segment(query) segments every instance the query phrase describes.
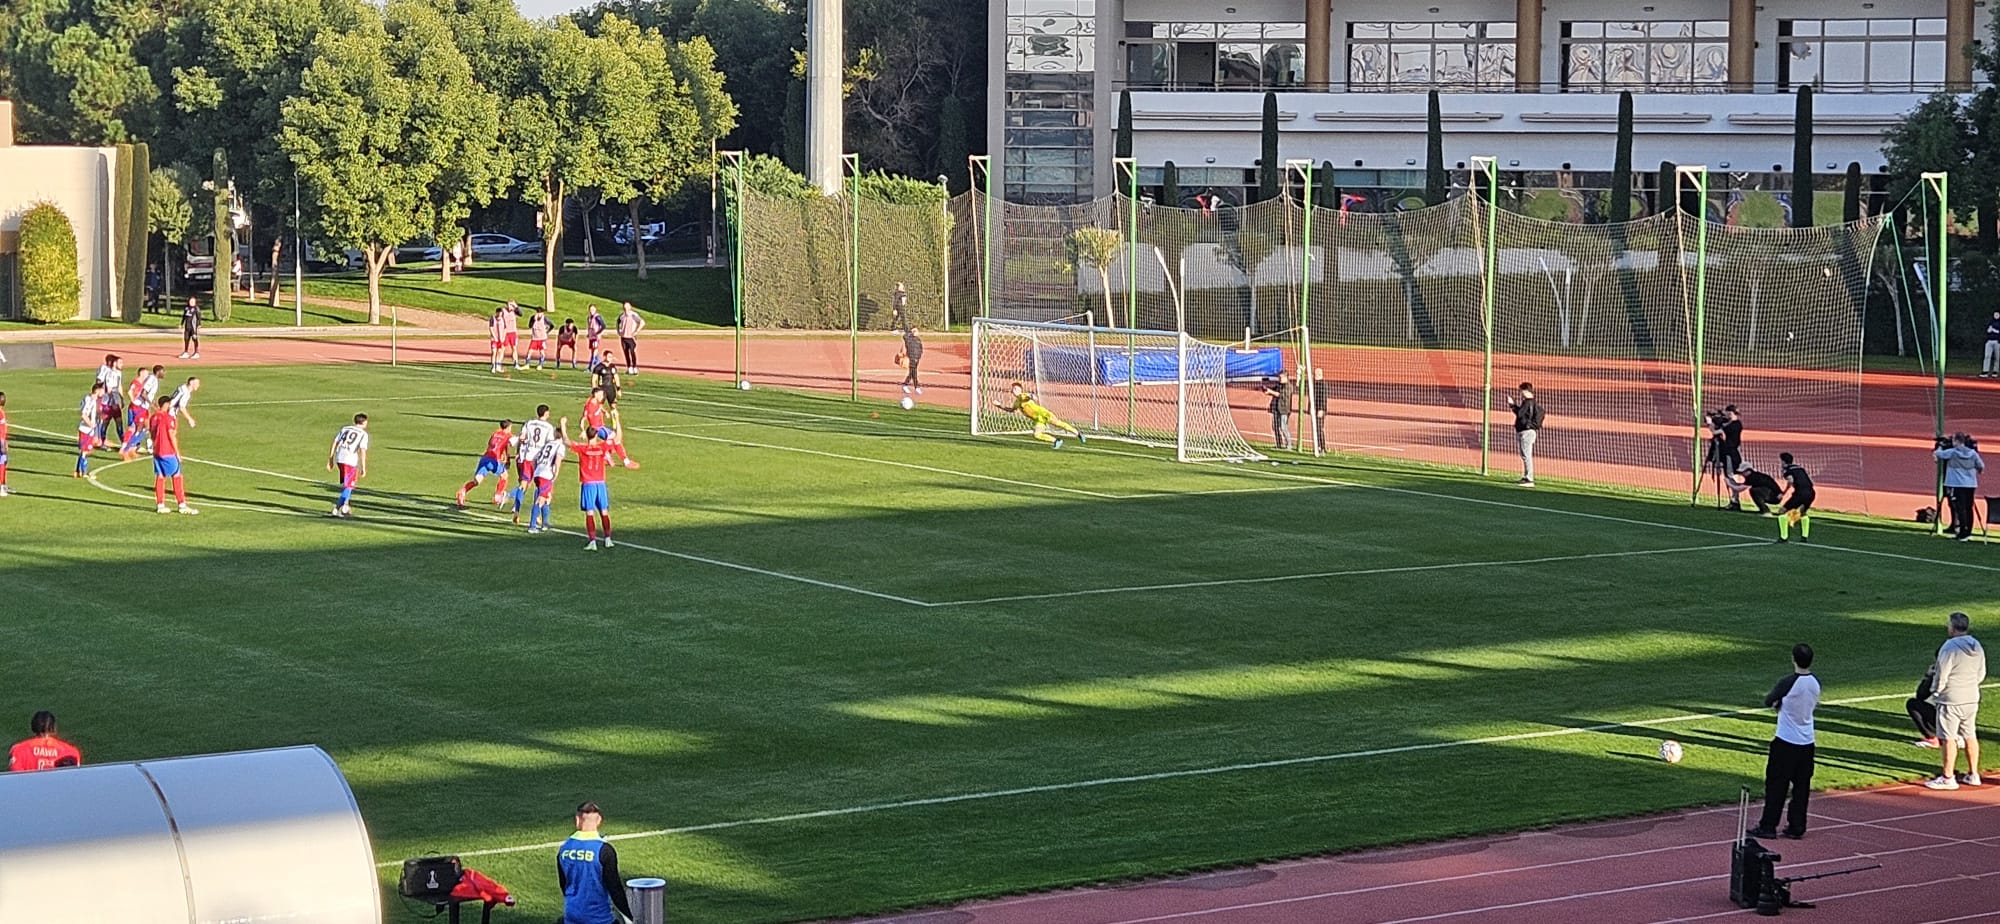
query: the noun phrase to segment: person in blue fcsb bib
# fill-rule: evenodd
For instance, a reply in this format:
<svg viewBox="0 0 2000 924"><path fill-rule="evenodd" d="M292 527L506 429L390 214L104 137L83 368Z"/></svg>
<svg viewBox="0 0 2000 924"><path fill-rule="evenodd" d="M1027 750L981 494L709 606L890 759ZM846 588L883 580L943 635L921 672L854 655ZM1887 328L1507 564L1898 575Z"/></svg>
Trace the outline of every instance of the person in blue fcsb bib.
<svg viewBox="0 0 2000 924"><path fill-rule="evenodd" d="M558 924L614 924L631 920L632 914L619 873L615 848L601 836L602 813L595 802L583 802L575 812L576 833L560 845L557 860L559 882L564 896L563 915Z"/></svg>

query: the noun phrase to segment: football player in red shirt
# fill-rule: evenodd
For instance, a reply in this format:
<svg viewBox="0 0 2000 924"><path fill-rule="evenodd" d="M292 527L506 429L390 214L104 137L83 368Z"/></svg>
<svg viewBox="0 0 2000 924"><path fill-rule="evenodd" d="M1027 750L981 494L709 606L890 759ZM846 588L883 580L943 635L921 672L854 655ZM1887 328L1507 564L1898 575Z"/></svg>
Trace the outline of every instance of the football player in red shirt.
<svg viewBox="0 0 2000 924"><path fill-rule="evenodd" d="M608 549L613 546L608 490L606 484L606 474L617 435L614 431L601 427L586 430L586 440L580 443L568 439L565 426L563 438L569 449L576 454L580 485L579 509L584 513L587 539L586 550L594 551L598 549L597 534L597 518L602 517L604 547Z"/></svg>
<svg viewBox="0 0 2000 924"><path fill-rule="evenodd" d="M162 409L154 412L148 418L146 426L152 437L154 452L156 511L163 514L169 512L166 502L167 486L171 484L180 514L192 515L199 512L188 505L177 443L178 418L170 410Z"/></svg>
<svg viewBox="0 0 2000 924"><path fill-rule="evenodd" d="M0 497L8 496L10 492L7 486L8 435L8 428L5 410L6 397L4 392L0 392Z"/></svg>
<svg viewBox="0 0 2000 924"><path fill-rule="evenodd" d="M504 504L507 481L507 466L516 442L511 419L501 421L497 429L490 435L488 444L477 463L474 476L457 491L457 506L464 507L466 494L481 483L487 474L497 475L496 486L493 501L496 506Z"/></svg>
<svg viewBox="0 0 2000 924"><path fill-rule="evenodd" d="M8 769L17 772L47 770L62 765L81 765L80 751L74 746L56 737L57 726L56 717L51 711L36 711L31 720L31 737L16 744L10 749Z"/></svg>

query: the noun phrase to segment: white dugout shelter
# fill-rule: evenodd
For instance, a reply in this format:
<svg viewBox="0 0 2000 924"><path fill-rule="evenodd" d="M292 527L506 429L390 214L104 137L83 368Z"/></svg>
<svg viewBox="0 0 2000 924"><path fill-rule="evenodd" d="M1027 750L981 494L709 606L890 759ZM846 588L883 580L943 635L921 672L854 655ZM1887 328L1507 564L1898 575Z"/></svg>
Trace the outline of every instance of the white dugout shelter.
<svg viewBox="0 0 2000 924"><path fill-rule="evenodd" d="M368 837L349 786L329 755L315 746L289 748L0 775L0 922L117 921L126 924L248 924L281 920L294 924L380 924L380 886Z"/></svg>

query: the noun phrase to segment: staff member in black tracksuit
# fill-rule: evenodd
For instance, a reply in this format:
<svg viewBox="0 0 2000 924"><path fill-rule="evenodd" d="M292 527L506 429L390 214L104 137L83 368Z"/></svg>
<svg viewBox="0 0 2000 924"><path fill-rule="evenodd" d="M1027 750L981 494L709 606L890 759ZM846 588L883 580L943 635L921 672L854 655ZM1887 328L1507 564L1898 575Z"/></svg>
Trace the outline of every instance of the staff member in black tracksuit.
<svg viewBox="0 0 2000 924"><path fill-rule="evenodd" d="M1780 453L1781 475L1788 484L1780 503L1780 543L1788 542L1791 525L1795 522L1800 526L1800 538L1802 542L1810 541L1811 509L1816 497L1813 481L1805 468L1795 463L1792 454Z"/></svg>
<svg viewBox="0 0 2000 924"><path fill-rule="evenodd" d="M922 394L922 389L918 378L919 364L925 347L913 326L907 326L902 329L903 350L896 358L898 362L906 365L906 376L902 384L902 390L907 394L913 391L917 394Z"/></svg>
<svg viewBox="0 0 2000 924"><path fill-rule="evenodd" d="M1293 388L1286 373L1281 371L1275 382L1267 382L1261 392L1269 397L1268 408L1271 417L1275 448L1282 450L1291 449L1291 440L1289 432L1289 418L1292 404Z"/></svg>
<svg viewBox="0 0 2000 924"><path fill-rule="evenodd" d="M1738 471L1743 462L1742 453L1742 435L1744 426L1736 406L1732 404L1725 407L1721 412L1723 419L1719 425L1712 422L1710 426L1710 437L1716 462L1721 466L1719 470L1725 473Z"/></svg>
<svg viewBox="0 0 2000 924"><path fill-rule="evenodd" d="M1325 454L1327 444L1324 429L1329 397L1323 374L1323 368L1315 366L1312 373L1309 395L1314 418L1315 436L1314 455L1319 457Z"/></svg>
<svg viewBox="0 0 2000 924"><path fill-rule="evenodd" d="M1777 503L1782 493L1782 488L1771 475L1755 470L1751 463L1744 461L1736 466L1737 477L1728 481L1732 497L1728 509L1734 511L1742 510L1741 496L1747 492L1760 514L1771 515L1771 505Z"/></svg>

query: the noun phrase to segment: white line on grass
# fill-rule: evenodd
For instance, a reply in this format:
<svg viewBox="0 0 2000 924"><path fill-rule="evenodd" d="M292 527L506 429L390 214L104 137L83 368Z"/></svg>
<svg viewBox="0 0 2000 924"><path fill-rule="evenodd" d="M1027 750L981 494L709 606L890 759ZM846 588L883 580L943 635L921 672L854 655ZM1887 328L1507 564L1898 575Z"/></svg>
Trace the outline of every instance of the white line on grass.
<svg viewBox="0 0 2000 924"><path fill-rule="evenodd" d="M1626 728L1645 728L1743 716L1769 711L1763 708L1744 708L1584 726L1568 726L1538 731L1440 741L1224 765L1099 778L851 806L611 835L606 840L633 840L876 813L906 809L984 801L1023 796L1329 763L1340 761L1606 732ZM562 842L542 843L456 852L460 856L487 856L553 849ZM1822 706L1842 706L1905 698L1904 692L1823 701ZM377 864L383 869L397 865L400 861ZM2000 681L1985 686L2000 687Z"/></svg>
<svg viewBox="0 0 2000 924"><path fill-rule="evenodd" d="M1313 572L1273 576L1150 584L1003 596L941 602L930 605L940 607L962 606L1128 593L1290 582L1330 578L1529 565L1715 551L1765 546L1763 542L1742 542L1727 544L1580 554L1519 559L1451 562L1416 565Z"/></svg>

